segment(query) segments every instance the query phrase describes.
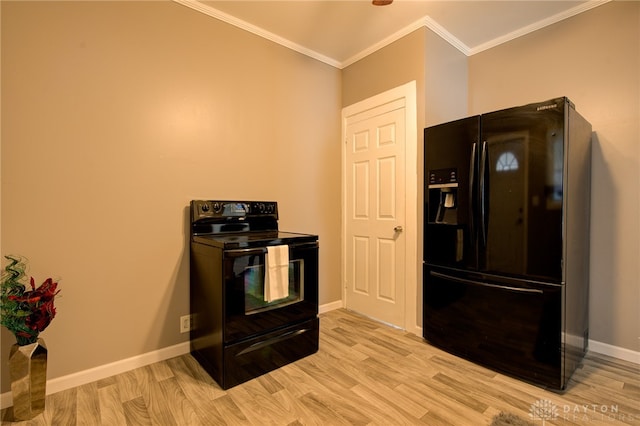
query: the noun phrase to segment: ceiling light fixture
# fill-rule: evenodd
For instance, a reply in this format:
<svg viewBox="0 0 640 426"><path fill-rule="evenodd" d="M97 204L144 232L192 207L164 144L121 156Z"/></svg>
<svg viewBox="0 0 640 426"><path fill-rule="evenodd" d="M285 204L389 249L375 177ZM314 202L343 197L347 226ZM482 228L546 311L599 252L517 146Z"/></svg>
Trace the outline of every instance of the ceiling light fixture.
<svg viewBox="0 0 640 426"><path fill-rule="evenodd" d="M373 5L378 6L382 6L391 4L394 1L392 0L373 0L372 3Z"/></svg>

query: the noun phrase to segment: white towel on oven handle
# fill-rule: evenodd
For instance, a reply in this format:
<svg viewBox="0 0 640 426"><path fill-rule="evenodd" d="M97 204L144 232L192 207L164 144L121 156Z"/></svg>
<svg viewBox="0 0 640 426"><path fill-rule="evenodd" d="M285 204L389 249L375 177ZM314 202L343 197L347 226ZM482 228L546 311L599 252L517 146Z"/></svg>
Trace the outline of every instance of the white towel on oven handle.
<svg viewBox="0 0 640 426"><path fill-rule="evenodd" d="M280 299L285 298L289 296L289 249L288 245L280 245L276 246L267 246L267 254L265 258L265 271L264 298L267 303Z"/></svg>

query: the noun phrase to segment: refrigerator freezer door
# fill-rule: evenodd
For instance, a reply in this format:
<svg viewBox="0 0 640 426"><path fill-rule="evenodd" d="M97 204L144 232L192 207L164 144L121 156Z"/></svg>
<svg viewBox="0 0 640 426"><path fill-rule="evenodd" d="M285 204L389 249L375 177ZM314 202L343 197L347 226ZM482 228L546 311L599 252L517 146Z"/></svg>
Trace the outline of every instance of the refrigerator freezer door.
<svg viewBox="0 0 640 426"><path fill-rule="evenodd" d="M564 152L565 97L540 104L533 104L482 115L482 134L479 186L480 202L480 241L479 256L480 270L492 273L534 278L557 283L561 282L562 260L562 223Z"/></svg>
<svg viewBox="0 0 640 426"><path fill-rule="evenodd" d="M561 389L567 384L562 367L562 348L561 339L563 286L500 280L488 280L460 271L442 270L425 266L423 335L428 342L445 350L470 360L512 375L550 388Z"/></svg>

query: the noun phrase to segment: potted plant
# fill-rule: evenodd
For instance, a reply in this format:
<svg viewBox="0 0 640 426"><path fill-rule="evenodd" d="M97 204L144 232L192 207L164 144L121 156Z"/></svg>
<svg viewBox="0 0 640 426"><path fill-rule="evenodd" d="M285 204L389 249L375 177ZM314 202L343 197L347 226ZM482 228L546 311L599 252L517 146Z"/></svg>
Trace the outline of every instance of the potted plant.
<svg viewBox="0 0 640 426"><path fill-rule="evenodd" d="M19 256L8 255L4 257L9 261L2 274L0 285L0 324L13 333L16 338L17 343L12 346L9 358L14 418L27 421L44 411L46 388L47 347L39 334L49 325L56 314L54 300L59 291L57 287L58 283L49 277L36 289L34 277L30 278L28 286L26 284L26 258Z"/></svg>

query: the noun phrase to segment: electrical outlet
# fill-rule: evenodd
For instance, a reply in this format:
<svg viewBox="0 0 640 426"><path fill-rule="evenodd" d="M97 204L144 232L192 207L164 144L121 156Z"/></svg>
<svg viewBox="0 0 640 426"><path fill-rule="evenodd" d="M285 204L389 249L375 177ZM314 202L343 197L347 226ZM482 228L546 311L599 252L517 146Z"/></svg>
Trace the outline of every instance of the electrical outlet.
<svg viewBox="0 0 640 426"><path fill-rule="evenodd" d="M183 333L189 332L192 328L193 324L192 316L190 315L180 316L180 332Z"/></svg>

